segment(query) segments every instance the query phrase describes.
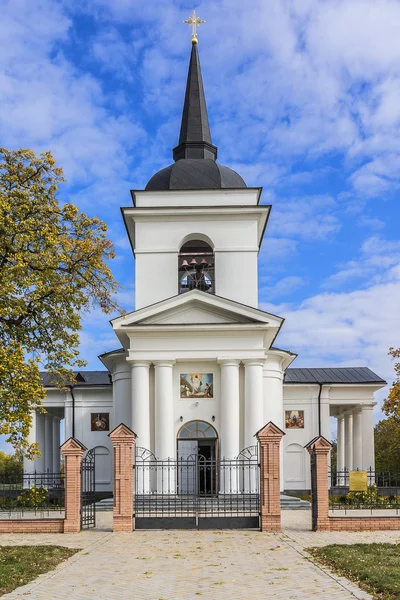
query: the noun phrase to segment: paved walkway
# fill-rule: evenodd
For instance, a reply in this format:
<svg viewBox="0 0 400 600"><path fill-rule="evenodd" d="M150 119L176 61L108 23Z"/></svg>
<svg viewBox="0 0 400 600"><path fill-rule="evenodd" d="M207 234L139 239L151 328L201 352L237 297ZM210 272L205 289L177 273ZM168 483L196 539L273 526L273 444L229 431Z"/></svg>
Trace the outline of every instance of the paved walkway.
<svg viewBox="0 0 400 600"><path fill-rule="evenodd" d="M335 543L371 542L375 541L400 542L400 532L314 533L310 531L310 511L285 511L283 515L285 529L282 534L266 534L250 531L140 531L129 534L112 534L111 529L111 513L98 513L99 528L79 534L27 534L0 535L0 545L41 544L58 544L82 550L53 571L43 575L33 582L7 595L3 599L50 600L120 600L170 600L225 599L256 600L267 598L317 600L335 599L348 600L372 598L345 579L334 576L326 569L322 569L310 562L304 548Z"/></svg>

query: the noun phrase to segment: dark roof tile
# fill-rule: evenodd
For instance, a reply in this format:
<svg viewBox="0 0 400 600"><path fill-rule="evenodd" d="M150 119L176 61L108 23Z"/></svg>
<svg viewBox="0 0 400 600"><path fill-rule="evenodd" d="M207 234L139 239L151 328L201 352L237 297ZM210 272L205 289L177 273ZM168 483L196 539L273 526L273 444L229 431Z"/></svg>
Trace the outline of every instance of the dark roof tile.
<svg viewBox="0 0 400 600"><path fill-rule="evenodd" d="M386 384L386 381L373 372L367 367L339 367L335 368L288 368L285 374L284 383L289 384L326 384L330 383L335 384L372 384L370 383Z"/></svg>

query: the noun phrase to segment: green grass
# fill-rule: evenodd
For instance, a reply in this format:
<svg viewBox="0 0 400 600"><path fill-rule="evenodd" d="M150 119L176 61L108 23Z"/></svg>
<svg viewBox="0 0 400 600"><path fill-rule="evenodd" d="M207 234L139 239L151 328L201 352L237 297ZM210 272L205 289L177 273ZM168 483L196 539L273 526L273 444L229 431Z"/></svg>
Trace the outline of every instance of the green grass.
<svg viewBox="0 0 400 600"><path fill-rule="evenodd" d="M79 550L56 546L0 546L0 595L11 592L17 587L27 584L41 574L53 569L61 562L76 553Z"/></svg>
<svg viewBox="0 0 400 600"><path fill-rule="evenodd" d="M338 574L346 577L357 584L362 589L372 594L378 600L400 600L400 544L373 543L371 544L332 545L319 548L312 548L307 550L317 561L329 567Z"/></svg>

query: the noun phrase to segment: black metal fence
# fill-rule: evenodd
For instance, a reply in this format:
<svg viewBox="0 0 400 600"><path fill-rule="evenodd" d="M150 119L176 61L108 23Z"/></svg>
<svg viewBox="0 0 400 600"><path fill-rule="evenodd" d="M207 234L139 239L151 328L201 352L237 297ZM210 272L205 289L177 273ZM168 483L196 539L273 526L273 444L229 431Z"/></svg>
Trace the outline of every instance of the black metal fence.
<svg viewBox="0 0 400 600"><path fill-rule="evenodd" d="M64 479L62 473L54 473L48 472L44 473L34 472L12 475L0 474L0 519L41 518L64 518L64 500L65 496L64 489Z"/></svg>
<svg viewBox="0 0 400 600"><path fill-rule="evenodd" d="M135 469L134 515L136 528L233 528L258 527L260 507L259 492L259 466L257 458L248 459L240 458L231 460L223 459L206 459L194 454L191 458L175 460L136 460Z"/></svg>
<svg viewBox="0 0 400 600"><path fill-rule="evenodd" d="M310 457L311 475L311 489L312 511L312 530L317 532L318 526L318 497L317 464L316 451L314 446L311 453Z"/></svg>
<svg viewBox="0 0 400 600"><path fill-rule="evenodd" d="M95 448L89 450L82 460L81 469L81 525L82 529L87 529L96 525L96 505L95 472Z"/></svg>
<svg viewBox="0 0 400 600"><path fill-rule="evenodd" d="M394 510L396 515L400 514L400 471L396 472L377 472L371 468L364 472L356 471L357 474L365 473L366 487L365 491L356 491L351 488L351 479L353 471L346 470L338 471L331 470L329 473L329 506L332 511L339 510L345 510L343 511L364 509L375 510Z"/></svg>

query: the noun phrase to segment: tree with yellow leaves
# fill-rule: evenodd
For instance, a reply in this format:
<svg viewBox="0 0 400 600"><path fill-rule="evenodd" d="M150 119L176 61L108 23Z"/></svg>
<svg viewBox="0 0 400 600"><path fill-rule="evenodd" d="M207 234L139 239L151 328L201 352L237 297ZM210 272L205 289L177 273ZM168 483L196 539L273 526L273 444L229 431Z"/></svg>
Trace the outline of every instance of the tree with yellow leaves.
<svg viewBox="0 0 400 600"><path fill-rule="evenodd" d="M395 418L400 420L400 362L395 362L394 369L396 374L396 378L391 387L388 396L385 400L382 407L383 412L388 416ZM400 359L400 349L390 348L389 353L394 359Z"/></svg>
<svg viewBox="0 0 400 600"><path fill-rule="evenodd" d="M40 406L45 392L40 382L39 362L49 371L58 385L72 381L72 367L83 367L85 362L79 359L79 334L82 316L94 306L99 306L107 314L118 308L114 296L118 286L107 263L114 255L113 243L106 236L107 226L96 217L90 217L83 213L72 203L60 203L57 198L58 187L64 181L62 168L57 167L51 152L45 152L37 156L33 151L25 149L14 151L0 148L0 434L7 434L7 439L18 451L22 450L30 457L38 452L37 447L28 443L32 409Z"/></svg>

